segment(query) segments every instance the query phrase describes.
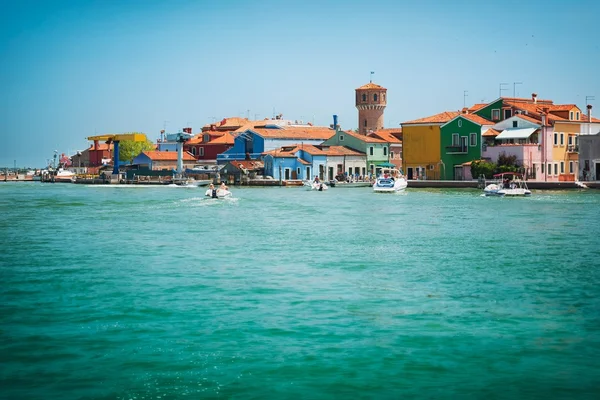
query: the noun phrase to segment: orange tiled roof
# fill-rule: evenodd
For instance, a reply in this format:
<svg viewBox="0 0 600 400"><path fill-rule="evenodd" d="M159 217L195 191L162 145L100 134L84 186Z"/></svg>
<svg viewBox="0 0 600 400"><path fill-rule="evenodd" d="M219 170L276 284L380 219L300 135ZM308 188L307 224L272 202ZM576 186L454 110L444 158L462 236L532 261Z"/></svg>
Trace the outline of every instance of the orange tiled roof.
<svg viewBox="0 0 600 400"><path fill-rule="evenodd" d="M211 141L207 143L208 145L217 144L229 144L233 145L234 143L234 137L231 133L227 132L224 133L224 134L211 140Z"/></svg>
<svg viewBox="0 0 600 400"><path fill-rule="evenodd" d="M402 133L402 128L403 127L399 126L395 128L390 128L380 129L375 132L399 133Z"/></svg>
<svg viewBox="0 0 600 400"><path fill-rule="evenodd" d="M523 103L536 104L549 105L553 105L553 101L551 100L541 99L537 99L535 103L532 98L530 98L501 97L501 98L505 103L506 101L513 102Z"/></svg>
<svg viewBox="0 0 600 400"><path fill-rule="evenodd" d="M262 153L262 155L270 155L274 157L296 158L296 145L292 145L294 146L286 146L283 148L278 148L273 150L267 151Z"/></svg>
<svg viewBox="0 0 600 400"><path fill-rule="evenodd" d="M481 125L494 125L494 122L492 122L478 115L474 114L461 114L460 116L471 121Z"/></svg>
<svg viewBox="0 0 600 400"><path fill-rule="evenodd" d="M405 122L402 124L419 124L438 123L442 124L447 122L458 116L461 113L457 111L447 111L435 115Z"/></svg>
<svg viewBox="0 0 600 400"><path fill-rule="evenodd" d="M558 105L550 105L549 108L550 111L569 111L575 108L580 109L574 104L562 104Z"/></svg>
<svg viewBox="0 0 600 400"><path fill-rule="evenodd" d="M359 152L357 151L344 146L328 146L328 148L327 149L323 148L323 152L324 151L330 156L360 156L365 155L365 153Z"/></svg>
<svg viewBox="0 0 600 400"><path fill-rule="evenodd" d="M320 140L325 140L330 138L336 133L333 129L317 127L312 128L304 127L286 127L283 129L252 128L251 130L263 137L268 138L295 139Z"/></svg>
<svg viewBox="0 0 600 400"><path fill-rule="evenodd" d="M154 161L177 161L177 151L146 151L142 153ZM195 161L194 156L188 152L183 152L183 161Z"/></svg>
<svg viewBox="0 0 600 400"><path fill-rule="evenodd" d="M481 135L484 137L495 137L500 134L500 131L498 131L492 128L490 128Z"/></svg>
<svg viewBox="0 0 600 400"><path fill-rule="evenodd" d="M344 134L346 134L358 139L366 143L387 143L386 141L375 137L365 135L350 131L344 131Z"/></svg>
<svg viewBox="0 0 600 400"><path fill-rule="evenodd" d="M489 104L487 103L476 103L467 110L470 112L474 112L483 108Z"/></svg>
<svg viewBox="0 0 600 400"><path fill-rule="evenodd" d="M376 131L369 134L374 136L389 143L393 143L397 144L402 143L402 141L392 134L390 129L384 130L385 129L381 129ZM396 132L401 133L401 129L393 131Z"/></svg>
<svg viewBox="0 0 600 400"><path fill-rule="evenodd" d="M379 85L378 85L371 82L370 83L363 85L360 87L355 90L372 89L387 90L387 89Z"/></svg>
<svg viewBox="0 0 600 400"><path fill-rule="evenodd" d="M541 120L539 120L535 118L528 115L522 114L516 114L514 116L530 122L541 125Z"/></svg>
<svg viewBox="0 0 600 400"><path fill-rule="evenodd" d="M317 147L313 145L307 144L302 144L298 145L297 143L296 147L296 151L302 150L312 155L326 155L327 153L320 148Z"/></svg>

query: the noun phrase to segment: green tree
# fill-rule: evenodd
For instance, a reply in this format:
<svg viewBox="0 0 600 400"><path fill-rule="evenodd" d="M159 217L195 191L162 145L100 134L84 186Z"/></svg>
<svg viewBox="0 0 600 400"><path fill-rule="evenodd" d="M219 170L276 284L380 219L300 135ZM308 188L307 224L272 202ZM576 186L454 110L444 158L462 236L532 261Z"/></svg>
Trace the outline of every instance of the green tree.
<svg viewBox="0 0 600 400"><path fill-rule="evenodd" d="M489 179L493 178L493 175L497 167L495 163L482 160L476 160L471 162L471 174L473 178L477 178L482 175Z"/></svg>
<svg viewBox="0 0 600 400"><path fill-rule="evenodd" d="M513 172L518 172L520 169L518 164L516 155L507 156L503 151L498 158L498 164L496 169L496 173Z"/></svg>
<svg viewBox="0 0 600 400"><path fill-rule="evenodd" d="M146 141L138 142L127 140L121 141L119 144L119 160L121 161L130 162L138 155L144 151L154 150L154 144L150 140L146 139Z"/></svg>

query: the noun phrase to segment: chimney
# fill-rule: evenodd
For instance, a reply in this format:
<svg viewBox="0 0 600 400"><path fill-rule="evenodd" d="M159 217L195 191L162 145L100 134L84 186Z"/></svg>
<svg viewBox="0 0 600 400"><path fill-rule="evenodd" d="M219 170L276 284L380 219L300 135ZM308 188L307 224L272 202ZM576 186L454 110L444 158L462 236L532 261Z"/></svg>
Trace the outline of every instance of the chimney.
<svg viewBox="0 0 600 400"><path fill-rule="evenodd" d="M469 112L468 113L468 109L467 107L463 107L462 112L462 114L468 114Z"/></svg>
<svg viewBox="0 0 600 400"><path fill-rule="evenodd" d="M535 105L537 102L537 95L536 93L532 93L532 100Z"/></svg>
<svg viewBox="0 0 600 400"><path fill-rule="evenodd" d="M333 115L333 129L337 131L337 125L338 127L337 121L338 123L338 117L337 115Z"/></svg>
<svg viewBox="0 0 600 400"><path fill-rule="evenodd" d="M98 150L98 140L94 140L94 144L93 147L94 145L93 149L95 150ZM589 115L589 110L588 113Z"/></svg>
<svg viewBox="0 0 600 400"><path fill-rule="evenodd" d="M587 112L588 122L591 123L591 114L592 106L593 105L589 104L587 106Z"/></svg>

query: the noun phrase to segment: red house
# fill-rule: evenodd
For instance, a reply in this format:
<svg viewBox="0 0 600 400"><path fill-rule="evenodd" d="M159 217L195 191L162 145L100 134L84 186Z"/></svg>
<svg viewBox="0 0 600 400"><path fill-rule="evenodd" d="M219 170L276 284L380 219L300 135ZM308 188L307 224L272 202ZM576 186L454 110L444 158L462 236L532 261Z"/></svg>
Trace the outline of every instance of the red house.
<svg viewBox="0 0 600 400"><path fill-rule="evenodd" d="M234 141L234 135L229 132L221 132L214 130L202 132L184 144L184 150L192 154L198 161L211 162L216 164L217 155L222 153L233 147Z"/></svg>

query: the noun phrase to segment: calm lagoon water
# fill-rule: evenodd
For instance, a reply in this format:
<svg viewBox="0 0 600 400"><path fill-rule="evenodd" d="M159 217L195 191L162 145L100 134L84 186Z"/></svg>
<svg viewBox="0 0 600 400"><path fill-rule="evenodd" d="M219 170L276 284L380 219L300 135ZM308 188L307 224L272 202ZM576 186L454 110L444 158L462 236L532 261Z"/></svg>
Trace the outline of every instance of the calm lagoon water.
<svg viewBox="0 0 600 400"><path fill-rule="evenodd" d="M0 398L121 399L218 398L245 399L286 398L328 399L473 398L599 398L600 386L600 192L535 192L531 198L515 199L485 198L477 190L408 190L402 195L375 195L367 188L333 188L326 192L307 192L300 188L233 188L234 201L204 199L202 189L171 187L116 187L28 183L0 183L0 359Z"/></svg>

